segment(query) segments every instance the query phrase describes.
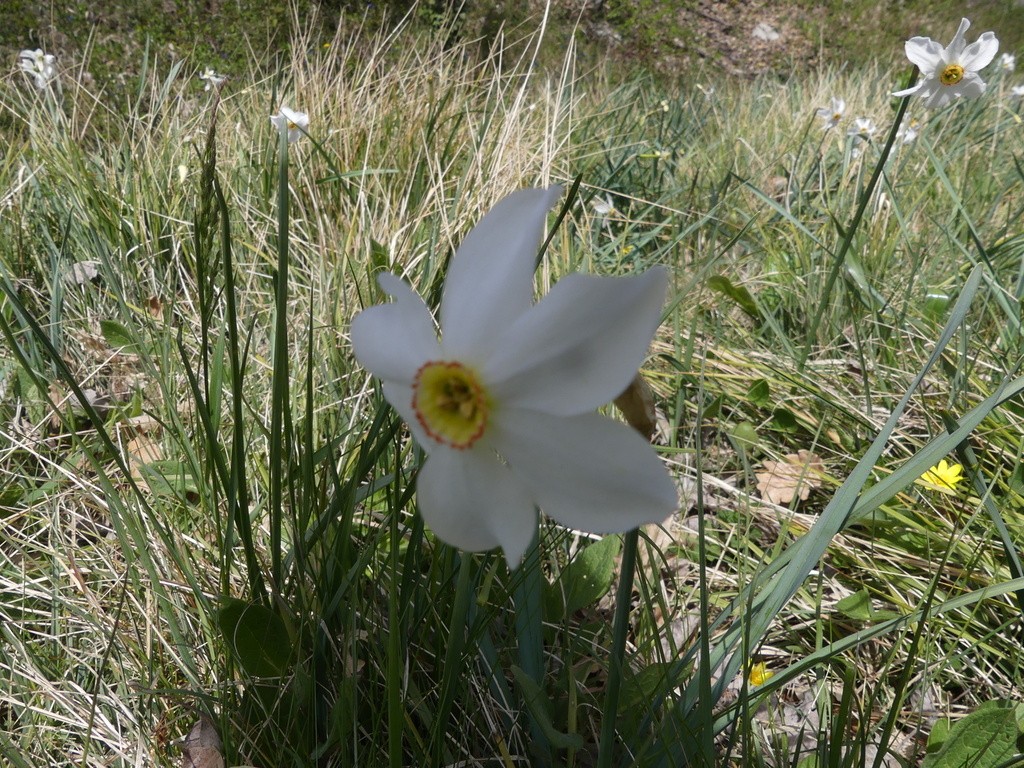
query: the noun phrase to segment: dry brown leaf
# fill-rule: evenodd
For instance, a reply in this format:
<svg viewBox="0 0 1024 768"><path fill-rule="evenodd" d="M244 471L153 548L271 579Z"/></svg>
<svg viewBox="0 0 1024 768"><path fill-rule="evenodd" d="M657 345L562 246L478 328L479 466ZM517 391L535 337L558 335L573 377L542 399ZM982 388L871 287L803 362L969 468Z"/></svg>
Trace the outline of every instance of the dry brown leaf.
<svg viewBox="0 0 1024 768"><path fill-rule="evenodd" d="M206 714L202 714L184 740L182 748L183 755L182 768L224 768L225 763L221 753L221 740L211 719Z"/></svg>
<svg viewBox="0 0 1024 768"><path fill-rule="evenodd" d="M163 456L160 440L160 426L158 422L150 417L139 417L129 420L130 425L134 430L134 436L126 443L126 451L128 463L133 479L141 482L144 478L141 469L144 465L161 460Z"/></svg>
<svg viewBox="0 0 1024 768"><path fill-rule="evenodd" d="M756 472L757 488L762 498L774 504L787 505L793 502L798 496L800 500L808 500L811 490L821 487L821 478L824 473L824 465L819 457L807 450L801 450L794 454L787 454L782 461L764 460L763 471Z"/></svg>
<svg viewBox="0 0 1024 768"><path fill-rule="evenodd" d="M151 295L146 300L146 309L151 316L156 319L161 319L163 316L164 306L159 296L155 295Z"/></svg>

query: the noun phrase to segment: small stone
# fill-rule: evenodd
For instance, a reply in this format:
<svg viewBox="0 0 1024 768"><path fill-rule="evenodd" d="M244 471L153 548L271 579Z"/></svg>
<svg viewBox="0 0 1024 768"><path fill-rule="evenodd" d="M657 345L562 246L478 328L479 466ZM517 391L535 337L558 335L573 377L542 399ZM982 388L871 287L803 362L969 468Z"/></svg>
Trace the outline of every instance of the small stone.
<svg viewBox="0 0 1024 768"><path fill-rule="evenodd" d="M773 42L779 40L781 36L779 32L772 26L765 22L760 22L753 28L752 36L756 39L768 42Z"/></svg>

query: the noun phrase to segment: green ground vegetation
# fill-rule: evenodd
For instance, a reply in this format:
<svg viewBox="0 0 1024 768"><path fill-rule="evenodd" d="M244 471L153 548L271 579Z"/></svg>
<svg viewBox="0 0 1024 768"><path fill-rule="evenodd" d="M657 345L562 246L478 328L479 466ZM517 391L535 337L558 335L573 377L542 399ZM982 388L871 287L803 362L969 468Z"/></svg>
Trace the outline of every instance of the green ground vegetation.
<svg viewBox="0 0 1024 768"><path fill-rule="evenodd" d="M541 292L573 270L624 275L661 263L673 276L662 325L643 370L656 395L660 452L680 486L680 513L642 532L613 764L814 765L913 764L957 747L946 722L977 711L999 725L986 745L993 766L1014 752L1024 685L1020 651L1024 409L1020 406L1024 277L1022 75L991 66L985 97L933 113L906 105L916 136L888 134L902 107L889 96L907 77L901 39L870 42L877 61L747 81L705 72L681 82L581 62L563 47L561 63L527 30L482 58L473 39L406 28L327 37L319 25L292 27L288 53L255 59L210 92L195 77L210 61L190 51L173 60L152 47L115 108L86 58L41 91L15 70L0 81L0 757L13 766L181 765L182 737L205 722L229 765L595 765L603 720L621 543L543 526L538 566L509 571L499 553L465 555L437 540L415 511L415 475L423 457L351 354L347 328L359 309L384 300L373 275L395 270L431 297L454 245L496 200L518 187L559 182L574 190L536 278ZM310 113L309 136L288 148L285 177L269 115L283 102ZM965 480L946 490L913 482L941 459L963 465ZM828 130L815 112L841 96L847 112ZM960 9L920 32L947 39ZM875 120L879 133L850 134L856 116ZM775 675L747 674L755 660Z"/></svg>

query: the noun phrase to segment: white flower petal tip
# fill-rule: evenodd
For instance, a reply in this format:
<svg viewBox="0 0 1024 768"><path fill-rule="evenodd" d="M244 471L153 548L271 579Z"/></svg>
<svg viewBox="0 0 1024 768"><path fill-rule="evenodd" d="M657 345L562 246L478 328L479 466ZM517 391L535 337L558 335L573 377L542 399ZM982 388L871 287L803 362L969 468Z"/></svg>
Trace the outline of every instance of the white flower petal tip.
<svg viewBox="0 0 1024 768"><path fill-rule="evenodd" d="M519 190L500 200L466 236L454 254L446 276L440 312L440 323L446 346L453 354L473 356L531 306L534 292L533 279L537 254L546 223L548 212L562 194L562 186L554 185L544 189L536 188Z"/></svg>
<svg viewBox="0 0 1024 768"><path fill-rule="evenodd" d="M923 99L925 108L940 108L959 98L974 98L984 93L986 86L978 72L992 62L998 52L999 44L993 32L985 32L973 43L967 46L964 37L971 23L964 17L950 45L944 48L938 43L926 37L914 37L906 42L905 49L908 59L920 69L921 80L912 87L892 93L897 97L916 95Z"/></svg>
<svg viewBox="0 0 1024 768"><path fill-rule="evenodd" d="M290 144L299 140L308 130L310 122L309 116L305 113L292 110L286 106L281 106L279 113L270 117L271 124L282 134L286 133Z"/></svg>
<svg viewBox="0 0 1024 768"><path fill-rule="evenodd" d="M518 191L499 202L467 236L453 258L443 291L440 341L428 308L409 286L394 275L380 275L379 284L395 301L362 311L351 324L352 351L362 365L383 380L382 390L428 455L418 481L418 504L426 522L440 539L468 551L502 548L510 567L517 567L537 529L537 509L572 529L600 534L625 531L669 516L678 504L675 484L649 442L628 427L596 413L594 409L618 396L633 379L658 326L668 283L667 271L658 267L630 277L566 276L541 302L533 303L533 270L548 211L562 192L559 187Z"/></svg>

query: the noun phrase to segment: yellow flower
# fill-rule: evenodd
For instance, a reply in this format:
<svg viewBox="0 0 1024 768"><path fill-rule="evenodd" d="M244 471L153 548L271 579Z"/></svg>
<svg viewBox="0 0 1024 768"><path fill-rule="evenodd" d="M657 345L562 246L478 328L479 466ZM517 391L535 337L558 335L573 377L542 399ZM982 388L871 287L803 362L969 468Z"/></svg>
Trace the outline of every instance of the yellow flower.
<svg viewBox="0 0 1024 768"><path fill-rule="evenodd" d="M748 681L751 686L756 687L762 685L775 674L769 670L764 662L758 662L751 665L748 677Z"/></svg>
<svg viewBox="0 0 1024 768"><path fill-rule="evenodd" d="M962 479L963 466L958 463L949 464L946 460L941 460L937 465L932 467L914 482L927 488L949 494L953 493Z"/></svg>

